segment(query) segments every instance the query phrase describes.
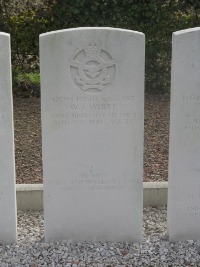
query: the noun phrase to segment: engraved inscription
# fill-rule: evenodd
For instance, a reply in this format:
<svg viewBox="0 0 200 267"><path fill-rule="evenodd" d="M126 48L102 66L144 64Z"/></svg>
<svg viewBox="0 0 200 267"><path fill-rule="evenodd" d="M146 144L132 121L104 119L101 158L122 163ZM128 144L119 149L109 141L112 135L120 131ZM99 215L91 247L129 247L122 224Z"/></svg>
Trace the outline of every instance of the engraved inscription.
<svg viewBox="0 0 200 267"><path fill-rule="evenodd" d="M200 199L200 193L197 194L193 193L189 193L188 192L187 197L189 200L193 200L198 199L196 200Z"/></svg>
<svg viewBox="0 0 200 267"><path fill-rule="evenodd" d="M182 95L181 98L182 102L184 105L185 113L182 115L184 115L184 119L185 121L183 126L185 131L190 131L195 133L195 132L200 130L200 116L199 112L195 111L194 112L188 111L192 108L200 104L200 95L190 94L186 95ZM187 108L188 106L188 110Z"/></svg>
<svg viewBox="0 0 200 267"><path fill-rule="evenodd" d="M124 96L102 97L100 96L96 97L53 97L50 102L55 105L54 113L50 113L49 115L51 122L55 127L59 126L76 125L84 126L89 125L105 125L107 122L111 125L129 125L134 124L136 119L138 119L138 115L134 109L133 103L137 98L129 94ZM59 111L61 107L63 111Z"/></svg>
<svg viewBox="0 0 200 267"><path fill-rule="evenodd" d="M117 95L113 96L102 96L101 98L98 96L58 96L52 97L51 101L54 103L61 103L76 102L91 102L100 101L100 100L104 102L118 102L123 100L124 101L133 101L137 98L135 96L131 95L126 95L122 96L120 95Z"/></svg>
<svg viewBox="0 0 200 267"><path fill-rule="evenodd" d="M57 180L53 181L49 181L48 185L60 186L62 191L100 191L116 191L120 190L121 191L128 190L130 186L130 184L139 184L139 180L137 179L95 179L90 177L90 178L81 179L77 179L66 181L61 181Z"/></svg>
<svg viewBox="0 0 200 267"><path fill-rule="evenodd" d="M200 119L196 119L196 118L192 120L190 124L189 122L186 126L185 124L185 129L194 131L199 130L200 130Z"/></svg>
<svg viewBox="0 0 200 267"><path fill-rule="evenodd" d="M196 70L198 70L200 66L200 59L198 59L193 62L193 66L194 66Z"/></svg>
<svg viewBox="0 0 200 267"><path fill-rule="evenodd" d="M0 114L0 119L5 119L5 114Z"/></svg>
<svg viewBox="0 0 200 267"><path fill-rule="evenodd" d="M196 189L197 190L191 190L187 192L186 196L188 205L187 205L185 209L186 209L186 212L189 217L200 217L200 207L195 205L197 204L195 203L199 203L200 199L200 193L199 188L200 190L200 185L199 183ZM197 171L199 171L198 169Z"/></svg>
<svg viewBox="0 0 200 267"><path fill-rule="evenodd" d="M0 191L0 200L2 200L4 196L3 191Z"/></svg>
<svg viewBox="0 0 200 267"><path fill-rule="evenodd" d="M122 177L112 177L112 175L109 175L105 172L94 171L92 165L91 168L89 172L86 172L88 171L78 173L76 177L69 179L61 178L54 179L49 181L48 184L54 186L58 186L63 191L100 191L118 191L118 190L122 191L127 190L129 189L131 184L135 184L133 185L136 186L140 184L139 179L135 178L130 178L129 174L123 173Z"/></svg>
<svg viewBox="0 0 200 267"><path fill-rule="evenodd" d="M197 92L197 94L193 93L184 95L181 95L181 99L182 103L184 106L184 113L181 114L184 116L184 121L183 128L186 132L187 136L189 134L194 134L195 138L197 135L197 133L200 129L200 115L199 111L200 105L200 96ZM197 217L199 221L200 215L200 207L195 203L199 203L200 199L200 194L199 190L193 191L195 190L189 190L185 196L187 200L187 205L184 209L187 216L194 220ZM199 71L200 64L200 60L198 59L193 62L193 71ZM198 144L196 141L195 148L196 149L198 149ZM199 172L198 168L193 171L195 172ZM193 154L195 150L193 148ZM200 184L198 187L199 187L200 190ZM197 164L199 167L198 163Z"/></svg>
<svg viewBox="0 0 200 267"><path fill-rule="evenodd" d="M74 84L85 93L97 93L103 91L106 87L110 86L114 78L115 74L115 67L116 63L109 54L105 51L97 47L97 45L91 42L86 48L82 50L77 52L70 61L70 73Z"/></svg>
<svg viewBox="0 0 200 267"><path fill-rule="evenodd" d="M187 206L186 209L187 212L190 217L200 217L200 207L198 206Z"/></svg>
<svg viewBox="0 0 200 267"><path fill-rule="evenodd" d="M190 94L192 95L182 95L182 100L187 101L200 101L200 95L194 95Z"/></svg>

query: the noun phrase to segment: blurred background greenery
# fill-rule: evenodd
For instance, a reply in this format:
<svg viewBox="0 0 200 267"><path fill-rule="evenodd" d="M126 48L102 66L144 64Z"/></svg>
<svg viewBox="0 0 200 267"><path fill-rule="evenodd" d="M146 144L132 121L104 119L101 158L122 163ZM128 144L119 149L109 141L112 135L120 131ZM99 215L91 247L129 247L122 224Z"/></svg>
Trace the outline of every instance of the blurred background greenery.
<svg viewBox="0 0 200 267"><path fill-rule="evenodd" d="M152 93L169 93L170 89L170 79L171 47L172 33L179 30L189 28L200 26L200 0L133 0L31 0L0 0L0 31L10 33L11 36L13 75L13 92L15 96L25 97L40 96L39 57L39 34L50 31L55 30L78 27L113 27L133 30L143 32L146 36L145 91Z"/></svg>

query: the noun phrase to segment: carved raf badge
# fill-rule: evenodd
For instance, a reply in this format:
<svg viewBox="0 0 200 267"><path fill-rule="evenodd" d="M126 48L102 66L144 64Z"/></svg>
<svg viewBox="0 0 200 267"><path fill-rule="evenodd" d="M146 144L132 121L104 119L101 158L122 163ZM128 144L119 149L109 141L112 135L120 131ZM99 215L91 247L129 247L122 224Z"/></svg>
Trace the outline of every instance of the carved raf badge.
<svg viewBox="0 0 200 267"><path fill-rule="evenodd" d="M72 80L74 84L84 92L89 93L97 93L103 91L106 87L110 86L114 78L115 74L115 62L112 58L107 52L103 50L98 48L95 43L91 43L83 50L81 50L77 53L76 53L71 61L70 70Z"/></svg>

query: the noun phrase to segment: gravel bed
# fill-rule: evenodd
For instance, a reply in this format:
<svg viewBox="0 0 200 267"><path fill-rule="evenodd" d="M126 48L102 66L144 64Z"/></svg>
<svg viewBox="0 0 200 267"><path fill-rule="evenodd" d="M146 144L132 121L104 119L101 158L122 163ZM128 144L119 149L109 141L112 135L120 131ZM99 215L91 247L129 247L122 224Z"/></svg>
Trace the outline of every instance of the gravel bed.
<svg viewBox="0 0 200 267"><path fill-rule="evenodd" d="M144 208L144 220L143 244L120 243L106 242L89 242L71 243L70 241L46 243L44 241L43 216L43 212L18 212L18 243L11 245L0 245L0 266L25 266L29 267L52 266L64 266L68 267L89 266L99 267L136 266L188 266L200 266L200 241L173 242L169 242L167 234L166 217L167 213L166 208Z"/></svg>

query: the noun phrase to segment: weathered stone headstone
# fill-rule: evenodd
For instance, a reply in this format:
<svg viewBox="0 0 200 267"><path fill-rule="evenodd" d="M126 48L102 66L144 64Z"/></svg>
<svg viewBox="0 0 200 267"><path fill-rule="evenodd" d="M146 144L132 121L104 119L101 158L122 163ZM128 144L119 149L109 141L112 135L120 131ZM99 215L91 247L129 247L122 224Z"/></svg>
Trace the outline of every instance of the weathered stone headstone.
<svg viewBox="0 0 200 267"><path fill-rule="evenodd" d="M175 32L173 35L172 63L171 105L170 134L169 167L168 212L168 227L170 239L175 240L200 239L200 28L196 28Z"/></svg>
<svg viewBox="0 0 200 267"><path fill-rule="evenodd" d="M0 33L0 243L11 243L15 242L17 238L16 229L16 202L15 179L14 156L14 142L13 133L12 102L11 79L11 66L10 43L10 35L5 33Z"/></svg>
<svg viewBox="0 0 200 267"><path fill-rule="evenodd" d="M46 241L69 239L75 241L89 240L110 241L141 241L142 225L142 201L143 135L144 69L144 34L137 32L108 28L78 28L47 33L40 36L41 87L42 107L43 159L44 183L44 200L45 234Z"/></svg>

